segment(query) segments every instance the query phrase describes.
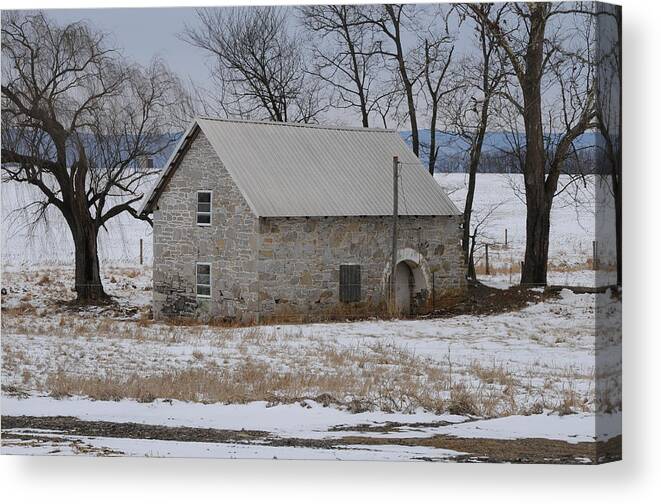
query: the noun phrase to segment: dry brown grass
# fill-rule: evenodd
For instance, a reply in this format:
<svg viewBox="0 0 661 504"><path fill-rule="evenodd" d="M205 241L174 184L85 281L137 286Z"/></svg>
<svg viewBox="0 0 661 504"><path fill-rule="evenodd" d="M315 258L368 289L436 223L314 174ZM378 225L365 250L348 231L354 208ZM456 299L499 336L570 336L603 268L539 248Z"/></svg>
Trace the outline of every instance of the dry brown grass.
<svg viewBox="0 0 661 504"><path fill-rule="evenodd" d="M490 384L496 384L504 386L515 386L517 381L512 374L502 363L498 364L494 361L489 365L485 365L476 360L474 360L470 365L468 371L473 375L480 379L483 383Z"/></svg>
<svg viewBox="0 0 661 504"><path fill-rule="evenodd" d="M26 354L22 350L13 348L13 347L3 343L2 348L2 367L3 371L7 372L11 372L21 368L19 367L27 362L27 358Z"/></svg>
<svg viewBox="0 0 661 504"><path fill-rule="evenodd" d="M118 400L124 398L130 398L146 402L152 401L157 398L164 398L200 402L242 403L255 400L286 400L295 401L303 387L313 377L304 374L286 373L273 374L264 363L248 361L239 367L230 369L216 369L194 368L178 371L167 372L145 377L134 374L127 377L116 376L96 377L81 377L60 371L49 376L47 382L48 387L54 397L73 395L83 395L100 400ZM278 397L279 392L283 397Z"/></svg>
<svg viewBox="0 0 661 504"><path fill-rule="evenodd" d="M179 327L185 327L198 326L205 325L205 322L197 318L184 316L179 316L177 317L168 318L162 321L168 325Z"/></svg>
<svg viewBox="0 0 661 504"><path fill-rule="evenodd" d="M285 403L321 397L355 411L378 409L386 411L414 411L417 407L431 411L490 417L512 414L527 414L541 407L562 412L586 410L591 392L577 392L574 384L591 378L574 369L548 368L532 363L528 375L511 371L506 363L480 360L463 363L452 362L449 355L440 361L416 354L411 349L383 339L365 340L348 345L294 328L258 327L230 328L197 324L180 328L153 323L145 313L143 322L128 322L105 318L87 319L65 316L52 317L51 326L20 327L16 320L10 329L24 335L47 332L56 338L60 336L109 341L132 339L138 344L146 341L166 345L173 343L191 345L194 351L177 367L150 365L149 371L138 368L123 374L119 364L128 357L111 347L111 356L98 361L98 368L81 369L69 366L58 372L53 367L41 371L34 369L23 377L15 355L4 355L6 364L13 365L14 385L28 384L56 396L84 395L97 399L128 398L143 401L159 398L209 402L245 402L259 400ZM550 378L542 385L531 383L540 376ZM68 360L67 346L57 350Z"/></svg>
<svg viewBox="0 0 661 504"><path fill-rule="evenodd" d="M562 383L562 394L560 399L553 409L561 415L565 415L574 413L578 411L585 411L589 410L586 400L577 392L573 378L570 378Z"/></svg>
<svg viewBox="0 0 661 504"><path fill-rule="evenodd" d="M142 311L141 310L137 324L141 327L147 327L153 324L154 324L153 315L151 309L146 309Z"/></svg>
<svg viewBox="0 0 661 504"><path fill-rule="evenodd" d="M260 400L275 403L292 403L307 399L315 399L325 403L343 405L356 412L373 409L410 412L420 407L430 411L489 417L504 414L525 413L526 409L519 407L514 399L514 380L503 367L479 368L474 364L470 368L495 385L474 384L476 376L472 374L463 380L459 372L453 381L450 370L436 362L417 357L411 352L393 345L378 343L364 347L355 346L343 347L321 342L317 347L305 351L298 361L289 362L285 369L276 364L251 358L246 347L238 365L219 365L217 361L207 360L201 351L194 350L190 368L144 376L134 373L128 376L106 373L102 376L82 376L60 370L48 376L45 387L54 396L81 395L100 400L116 400L128 398L140 401L151 401L157 398L200 402L243 403ZM269 335L257 336L258 331L247 330L241 345L257 344Z"/></svg>
<svg viewBox="0 0 661 504"><path fill-rule="evenodd" d="M452 414L461 415L470 415L475 416L479 414L479 410L476 401L475 394L470 391L464 384L457 384L452 387L451 392L450 399L447 406L447 411Z"/></svg>
<svg viewBox="0 0 661 504"><path fill-rule="evenodd" d="M3 317L19 317L27 315L32 315L36 313L37 309L33 305L26 301L21 301L17 306L13 307L2 307L2 313Z"/></svg>
<svg viewBox="0 0 661 504"><path fill-rule="evenodd" d="M588 258L583 262L573 263L553 261L549 262L547 268L549 272L564 273L574 273L593 269L593 262L592 258ZM510 274L518 277L521 273L521 265L520 261L511 261L506 264L490 264L489 275L506 275ZM478 275L487 275L486 270L486 263L482 260L475 265L475 270ZM598 266L599 271L614 271L615 266L611 264L601 263Z"/></svg>

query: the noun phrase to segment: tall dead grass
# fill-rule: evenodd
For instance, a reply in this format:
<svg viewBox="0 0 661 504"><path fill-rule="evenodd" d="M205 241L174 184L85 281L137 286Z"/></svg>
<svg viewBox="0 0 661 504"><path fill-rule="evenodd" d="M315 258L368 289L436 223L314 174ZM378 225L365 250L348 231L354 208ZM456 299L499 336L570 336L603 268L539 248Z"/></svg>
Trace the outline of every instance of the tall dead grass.
<svg viewBox="0 0 661 504"><path fill-rule="evenodd" d="M222 365L215 361L205 359L201 352L194 356L189 368L142 375L136 373L125 375L109 372L95 376L85 376L59 370L47 376L45 387L54 397L80 395L99 400L118 400L126 398L148 403L158 398L207 403L245 403L253 401L266 401L272 403L293 403L308 399L346 407L355 412L374 410L412 412L419 408L434 412L486 417L531 413L543 409L554 409L562 413L584 409L586 401L571 384L567 385L561 398L554 401L536 397L534 388L522 397L519 382L507 368L498 364L486 366L474 362L465 367L449 366L417 356L412 352L387 343L342 347L323 343L304 351L299 360L292 360L283 367L278 359L261 360L252 358L247 354L241 357L238 365Z"/></svg>

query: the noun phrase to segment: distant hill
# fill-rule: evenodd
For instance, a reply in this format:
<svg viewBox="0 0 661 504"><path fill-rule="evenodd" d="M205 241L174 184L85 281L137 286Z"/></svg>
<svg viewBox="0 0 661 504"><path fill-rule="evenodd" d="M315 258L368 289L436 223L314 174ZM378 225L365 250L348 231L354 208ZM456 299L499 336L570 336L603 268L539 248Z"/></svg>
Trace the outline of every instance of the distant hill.
<svg viewBox="0 0 661 504"><path fill-rule="evenodd" d="M512 145L517 138L521 144L525 144L525 135L521 133L495 132L487 132L484 141L480 171L484 173L516 173L520 171L517 160L513 154ZM466 172L467 166L469 144L461 138L446 132L436 131L437 144L440 148L435 172ZM594 173L594 151L597 144L597 135L592 132L586 132L573 143L579 152L579 161L569 161L566 172ZM428 164L428 151L431 138L431 130L420 130L421 153L420 157L424 164ZM411 131L403 131L399 133L410 146Z"/></svg>
<svg viewBox="0 0 661 504"><path fill-rule="evenodd" d="M113 159L113 154L119 146L127 152L133 146L133 142L128 142L121 137L114 138L106 137L101 142L92 134L82 132L77 134L84 147L91 166L106 167L107 159ZM163 168L177 144L183 132L177 132L168 134L161 134L152 138L149 143L153 147L153 151L160 151L150 158L145 157L134 160L132 168ZM28 144L21 141L20 131L15 129L6 132L13 148L28 155L32 150ZM66 144L67 158L71 164L78 156L78 149L72 140ZM53 160L56 156L55 146L52 142L46 145L43 155L47 155ZM15 131L17 136L12 137Z"/></svg>

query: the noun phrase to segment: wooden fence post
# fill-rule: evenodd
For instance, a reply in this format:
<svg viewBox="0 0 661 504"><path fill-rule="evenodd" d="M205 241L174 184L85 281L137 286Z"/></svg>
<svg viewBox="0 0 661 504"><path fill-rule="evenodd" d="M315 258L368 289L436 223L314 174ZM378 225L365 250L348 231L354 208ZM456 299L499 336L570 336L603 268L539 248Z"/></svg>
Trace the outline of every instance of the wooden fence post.
<svg viewBox="0 0 661 504"><path fill-rule="evenodd" d="M505 247L509 246L508 245L508 230L509 229L505 228Z"/></svg>
<svg viewBox="0 0 661 504"><path fill-rule="evenodd" d="M598 267L598 260L599 262L598 255L598 244L597 240L592 242L593 248L593 260L592 269L597 271Z"/></svg>
<svg viewBox="0 0 661 504"><path fill-rule="evenodd" d="M143 265L143 239L141 238L139 242L139 257L140 265Z"/></svg>
<svg viewBox="0 0 661 504"><path fill-rule="evenodd" d="M489 260L489 244L487 243L485 243L485 255L486 271L486 275L490 275Z"/></svg>

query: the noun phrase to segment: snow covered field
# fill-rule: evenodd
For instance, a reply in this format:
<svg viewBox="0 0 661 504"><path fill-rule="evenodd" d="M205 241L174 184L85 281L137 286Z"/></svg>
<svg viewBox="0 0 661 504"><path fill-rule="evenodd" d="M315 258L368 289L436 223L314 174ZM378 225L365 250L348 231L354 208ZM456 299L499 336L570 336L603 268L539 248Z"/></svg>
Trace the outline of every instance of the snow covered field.
<svg viewBox="0 0 661 504"><path fill-rule="evenodd" d="M465 315L439 319L333 323L240 328L155 323L150 319L151 269L138 263L139 238L144 238L145 264L151 263L151 239L148 225L126 218L115 222L99 240L104 284L117 301L116 307L70 310L65 302L74 298L70 237L55 213L50 224L32 234L11 210L30 197L20 189L3 185L3 286L8 292L2 299L2 377L3 453L132 455L387 460L474 460L596 462L595 443L617 443L620 419L620 339L617 326L595 338L596 295L563 291L518 310L486 315ZM525 212L507 175L479 175L476 199L478 216L497 205L486 228L493 274L480 276L486 283L505 288L510 282L510 268L523 258ZM569 200L554 207L551 241L550 284L595 285L591 264L595 214L577 209ZM463 209L464 175L440 175L442 185L457 189L450 195ZM620 303L608 293L600 297L600 307L617 322ZM140 425L149 439L132 437L127 421ZM598 375L595 369L595 349L600 350ZM513 268L511 283L518 283L518 270ZM508 246L504 247L504 229L508 229ZM596 440L597 417L602 437Z"/></svg>
<svg viewBox="0 0 661 504"><path fill-rule="evenodd" d="M611 284L615 281L612 272L615 262L614 234L604 221L595 217L596 200L600 202L600 211L612 207L608 194L597 186L598 182L593 175L582 180L568 185L569 176L562 175L558 187L568 187L556 197L552 209L549 254L549 284L595 286L595 273L592 269L593 253L593 240L598 242L598 259L604 272L600 277L601 283ZM486 218L478 242L490 243L489 255L491 275L484 275L484 249L476 251L476 265L480 279L493 286L506 286L519 283L520 277L520 263L524 258L526 221L525 200L522 174L478 174L476 187L473 220L474 224ZM450 197L459 209L463 212L467 186L467 175L453 174L436 174L437 181L450 193ZM507 245L505 245L505 233L507 229Z"/></svg>
<svg viewBox="0 0 661 504"><path fill-rule="evenodd" d="M47 212L47 220L38 222L33 225L33 216L30 208L26 211L21 210L31 202L39 200L42 196L39 190L26 184L11 182L7 183L3 182L0 186L2 199L2 258L3 270L7 267L29 269L35 265L48 266L73 264L74 247L70 232L60 212L51 206ZM152 247L151 228L147 222L137 220L128 214L124 213L109 221L106 230L101 230L98 243L99 257L104 266L139 266L139 240L143 238L143 264L152 264Z"/></svg>
<svg viewBox="0 0 661 504"><path fill-rule="evenodd" d="M596 295L565 292L520 310L485 316L460 316L444 319L352 322L239 328L155 323L147 318L149 275L136 275L137 270L117 268L106 273L105 283L118 301L118 307L70 312L61 301L72 297L70 275L61 267L38 273L5 271L5 281L13 287L3 303L2 415L7 416L74 416L79 419L225 429L256 429L267 433L255 439L195 446L171 439L134 442L96 435L74 437L65 429L52 434L40 428L5 430L4 453L51 450L70 453L72 443L85 453L114 453L191 456L257 456L399 460L408 459L440 460L459 457L453 449L417 444L442 438L549 439L564 443L596 441L595 418L600 413L596 398L594 311ZM619 336L615 330L599 339L603 349L600 370L610 402L607 418L617 425L620 389ZM380 427L391 424L397 426L365 432L364 426ZM352 437L359 436L360 446L346 447ZM457 451L474 455L472 446Z"/></svg>

